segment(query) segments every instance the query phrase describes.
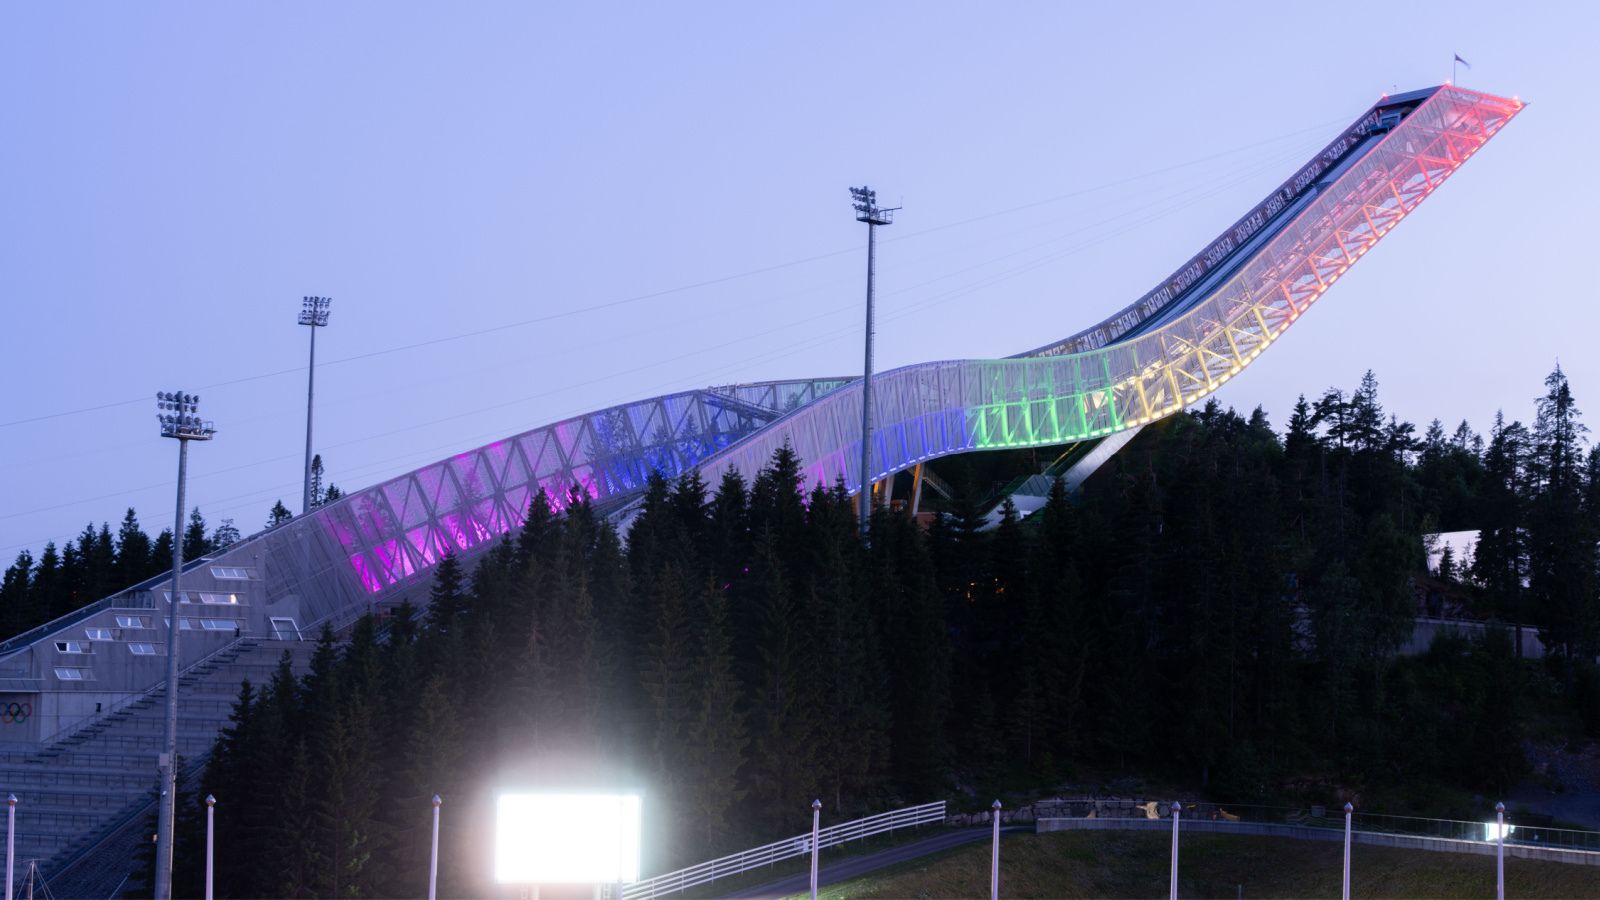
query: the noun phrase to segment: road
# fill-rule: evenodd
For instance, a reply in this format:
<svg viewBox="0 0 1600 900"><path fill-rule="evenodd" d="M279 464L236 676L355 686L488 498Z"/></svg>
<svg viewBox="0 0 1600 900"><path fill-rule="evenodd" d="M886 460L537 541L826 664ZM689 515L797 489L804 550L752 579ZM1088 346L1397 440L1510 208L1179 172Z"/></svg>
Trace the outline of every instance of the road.
<svg viewBox="0 0 1600 900"><path fill-rule="evenodd" d="M865 855L846 857L821 866L819 870L819 887L851 880L881 869L966 844L989 839L992 834L990 825L944 831L929 838ZM782 879L728 895L739 900L763 900L809 893L809 871ZM1006 832L1033 830L1031 826L1008 826L1001 829Z"/></svg>

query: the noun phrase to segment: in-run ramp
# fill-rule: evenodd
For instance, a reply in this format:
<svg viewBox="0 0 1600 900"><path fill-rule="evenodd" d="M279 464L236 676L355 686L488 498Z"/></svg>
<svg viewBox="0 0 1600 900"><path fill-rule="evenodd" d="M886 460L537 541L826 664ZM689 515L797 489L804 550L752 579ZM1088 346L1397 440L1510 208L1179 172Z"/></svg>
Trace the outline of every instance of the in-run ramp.
<svg viewBox="0 0 1600 900"><path fill-rule="evenodd" d="M364 489L191 564L183 586L213 617L196 616L194 638L184 642L186 664L214 650L233 634L294 638L327 624L337 629L379 604L425 596L434 565L449 552L469 559L521 525L532 497L542 490L559 506L572 490L609 511L635 499L653 469L672 477L695 468L712 484L729 468L752 476L787 442L804 461L806 483L843 481L850 492L931 459L958 453L1100 440L1170 415L1216 391L1264 352L1360 259L1523 109L1521 102L1446 85L1383 98L1344 129L1320 153L1148 293L1091 328L1012 358L939 361L893 369L874 377L870 472L861 472L860 379L819 378L706 388L624 404L532 429ZM76 718L102 694L142 692L163 678L159 665L98 669L92 660L69 671L55 666L54 640L113 633L108 643L139 640L143 619L162 602L168 582L159 577L0 645L0 660L19 682L44 686L29 698L40 728Z"/></svg>

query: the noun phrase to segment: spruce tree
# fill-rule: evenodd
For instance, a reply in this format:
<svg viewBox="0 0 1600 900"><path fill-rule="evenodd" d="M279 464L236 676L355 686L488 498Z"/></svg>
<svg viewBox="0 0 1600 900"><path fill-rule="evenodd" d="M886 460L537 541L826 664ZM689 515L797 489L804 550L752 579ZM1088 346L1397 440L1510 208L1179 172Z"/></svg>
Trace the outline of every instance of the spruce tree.
<svg viewBox="0 0 1600 900"><path fill-rule="evenodd" d="M289 521L293 518L293 514L283 503L281 499L278 499L270 510L266 523L266 528L272 528L283 524Z"/></svg>
<svg viewBox="0 0 1600 900"><path fill-rule="evenodd" d="M30 593L33 558L27 549L18 552L16 560L5 572L0 584L0 627L7 636L15 635L29 628L38 617L33 608Z"/></svg>
<svg viewBox="0 0 1600 900"><path fill-rule="evenodd" d="M70 543L65 544L63 550L58 553L54 542L47 542L41 554L33 581L33 593L37 596L36 605L39 610L41 622L50 620L74 608L76 571L76 552Z"/></svg>
<svg viewBox="0 0 1600 900"><path fill-rule="evenodd" d="M1505 423L1503 415L1497 412L1484 460L1484 479L1479 498L1479 537L1473 557L1472 569L1475 580L1483 586L1491 615L1503 621L1525 623L1527 614L1524 598L1528 570L1526 521L1528 434L1519 422ZM1515 640L1515 655L1520 658L1523 654L1520 628Z"/></svg>
<svg viewBox="0 0 1600 900"><path fill-rule="evenodd" d="M310 466L310 504L314 508L323 504L324 500L323 480L325 471L320 454L314 454Z"/></svg>
<svg viewBox="0 0 1600 900"><path fill-rule="evenodd" d="M453 552L446 554L434 570L434 584L430 591L426 617L428 628L434 632L443 633L456 626L466 613L467 597L464 587L464 576L458 559Z"/></svg>
<svg viewBox="0 0 1600 900"><path fill-rule="evenodd" d="M1539 482L1529 515L1529 588L1545 645L1557 649L1563 659L1570 684L1575 660L1592 659L1600 649L1600 609L1596 609L1596 534L1582 515L1584 491L1582 482L1583 458L1580 443L1585 432L1568 380L1558 365L1545 380L1546 394L1538 401L1535 437L1537 448L1533 467Z"/></svg>
<svg viewBox="0 0 1600 900"><path fill-rule="evenodd" d="M691 673L694 697L690 721L693 738L689 760L694 789L688 800L698 847L703 850L728 848L735 835L732 814L746 795L739 787L741 769L745 763L748 743L744 712L740 708L739 682L736 676L724 593L714 589L700 591L698 614L694 619L698 636Z"/></svg>
<svg viewBox="0 0 1600 900"><path fill-rule="evenodd" d="M933 578L933 562L919 530L906 516L874 517L869 562L870 595L875 601L873 612L883 639L893 720L890 725L890 772L901 794L928 797L943 789L949 757L945 728L950 692L950 647L942 593Z"/></svg>
<svg viewBox="0 0 1600 900"><path fill-rule="evenodd" d="M183 551L184 559L190 561L195 560L207 555L213 550L207 534L206 523L197 506L191 512L183 537Z"/></svg>
<svg viewBox="0 0 1600 900"><path fill-rule="evenodd" d="M151 540L141 528L134 510L131 506L126 512L118 530L115 552L115 575L113 580L118 589L129 587L142 581L159 571L153 566Z"/></svg>
<svg viewBox="0 0 1600 900"><path fill-rule="evenodd" d="M807 678L809 649L797 621L799 609L792 594L773 530L765 527L756 535L750 573L740 603L747 608L745 629L754 650L745 658L745 688L750 699L751 750L746 782L751 808L762 826L773 829L821 792L817 741L822 713L813 681Z"/></svg>
<svg viewBox="0 0 1600 900"><path fill-rule="evenodd" d="M151 544L150 561L149 567L151 575L170 570L172 564L173 536L171 529L163 529Z"/></svg>
<svg viewBox="0 0 1600 900"><path fill-rule="evenodd" d="M654 816L660 834L684 836L660 853L663 859L681 862L691 855L692 845L683 839L698 829L693 817L695 798L699 791L694 774L696 730L700 711L697 707L697 645L692 607L697 601L692 582L676 564L667 564L648 589L654 618L648 642L642 648L639 677L645 723L641 731L646 766L656 791L663 801Z"/></svg>

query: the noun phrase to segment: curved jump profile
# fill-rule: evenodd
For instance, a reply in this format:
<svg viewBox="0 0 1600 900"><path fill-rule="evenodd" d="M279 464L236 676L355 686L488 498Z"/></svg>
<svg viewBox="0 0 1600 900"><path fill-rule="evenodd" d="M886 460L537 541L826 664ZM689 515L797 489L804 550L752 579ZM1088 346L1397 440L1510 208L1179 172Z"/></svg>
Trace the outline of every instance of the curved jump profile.
<svg viewBox="0 0 1600 900"><path fill-rule="evenodd" d="M532 496L542 488L560 505L571 489L614 508L637 496L652 469L673 476L697 467L710 482L731 468L752 475L787 441L804 461L806 482L843 480L850 492L922 462L955 453L1095 440L1169 416L1218 389L1270 346L1361 257L1523 108L1519 101L1446 86L1381 99L1292 177L1154 290L1094 327L1011 359L937 361L890 370L875 376L870 472L860 472L861 387L858 378L801 379L689 391L609 408L525 432L372 486L190 564L179 601L194 638L182 642L186 664L214 653L237 634L295 637L324 623L340 625L381 604L426 589L430 569L449 552L471 556L521 524ZM33 695L32 738L42 742L114 693L136 693L162 680L161 657L119 659L115 669L83 677L99 660L74 665L74 684L53 673L50 641L69 632L119 635L113 641L150 641L170 577L145 582L0 645L8 669L41 686Z"/></svg>
<svg viewBox="0 0 1600 900"><path fill-rule="evenodd" d="M1212 393L1252 362L1352 266L1520 110L1522 103L1447 86L1384 99L1304 169L1154 292L1087 332L1005 360L962 360L926 363L887 371L873 378L872 472L859 472L861 384L854 381L706 459L699 467L712 483L727 468L753 474L787 441L805 463L807 482L843 479L850 492L926 460L967 451L1064 444L1107 436L1172 414Z"/></svg>

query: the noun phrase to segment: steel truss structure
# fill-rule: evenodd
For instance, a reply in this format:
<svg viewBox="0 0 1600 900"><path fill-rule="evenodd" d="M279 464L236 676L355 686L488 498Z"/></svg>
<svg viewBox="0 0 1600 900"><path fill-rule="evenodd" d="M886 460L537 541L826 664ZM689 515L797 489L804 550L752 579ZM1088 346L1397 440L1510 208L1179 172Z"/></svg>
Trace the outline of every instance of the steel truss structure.
<svg viewBox="0 0 1600 900"><path fill-rule="evenodd" d="M1086 352L996 360L957 360L908 366L874 376L871 482L931 459L960 452L1070 443L1109 435L1174 413L1215 391L1260 355L1375 244L1441 184L1520 110L1522 103L1447 86L1434 91L1369 150L1345 166L1221 286L1192 300L1176 318L1134 337ZM787 441L804 461L808 480L830 484L841 477L852 493L860 491L860 388L852 383L705 461L700 468L713 483L724 469L755 472Z"/></svg>
<svg viewBox="0 0 1600 900"><path fill-rule="evenodd" d="M533 496L542 489L555 509L563 508L574 490L601 504L639 494L653 470L675 478L731 444L848 382L843 378L757 383L683 392L601 410L533 430L451 458L353 494L305 519L295 520L261 537L275 560L286 552L302 556L302 563L281 572L283 590L313 596L313 586L346 569L355 573L360 595L370 595L405 582L432 567L449 552L466 553L521 525ZM338 603L310 611L319 618L337 611ZM314 573L310 581L291 585L287 579Z"/></svg>
<svg viewBox="0 0 1600 900"><path fill-rule="evenodd" d="M542 489L559 509L573 490L614 511L639 494L652 469L673 477L697 467L709 483L731 468L752 476L787 442L801 456L808 483L842 480L850 491L931 459L961 452L1070 443L1099 438L1170 415L1218 389L1270 346L1358 260L1522 109L1516 101L1446 86L1381 101L1274 194L1155 291L1091 329L1013 359L936 361L875 375L870 477L861 477L861 384L853 378L790 380L687 391L605 409L522 433L369 487L195 562L183 577L195 640L183 641L185 659L199 659L237 628L246 634L289 636L348 619L427 586L429 571L447 552L470 556L521 524L532 497ZM165 582L153 580L2 645L0 692L32 694L36 709L53 708L57 722L105 697L142 690L161 679L156 668L135 666L97 675L86 659L68 684L49 651L57 637L150 641L140 610L163 609Z"/></svg>

